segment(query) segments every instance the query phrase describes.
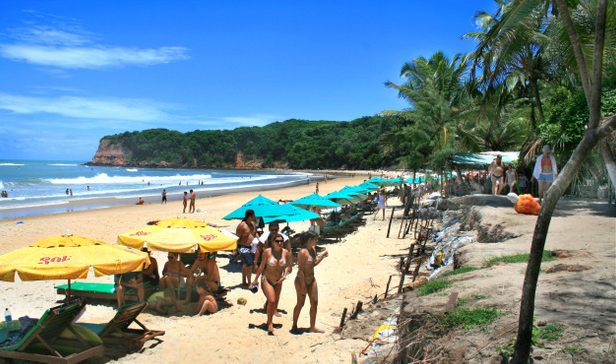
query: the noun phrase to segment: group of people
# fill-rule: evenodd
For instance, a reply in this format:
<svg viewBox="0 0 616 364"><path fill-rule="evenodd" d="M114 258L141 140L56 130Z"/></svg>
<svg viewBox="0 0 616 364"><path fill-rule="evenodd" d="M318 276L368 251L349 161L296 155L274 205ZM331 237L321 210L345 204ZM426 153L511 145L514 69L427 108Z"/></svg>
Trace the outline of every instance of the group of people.
<svg viewBox="0 0 616 364"><path fill-rule="evenodd" d="M184 191L183 202L183 213L186 213L186 209L189 201L190 201L189 212L190 213L195 213L196 194L192 188L190 191L190 195L188 195L188 192ZM166 194L164 198L166 202Z"/></svg>
<svg viewBox="0 0 616 364"><path fill-rule="evenodd" d="M163 267L162 276L159 275L158 264L156 259L150 255L150 265L140 272L127 273L115 276L115 287L119 308L123 303L126 290L135 288L139 301L145 301L144 283L148 283L153 287L158 287L157 291L147 298L148 306L153 310L162 314L167 314L170 307L175 307L179 312L182 303L186 305L191 303L193 288L199 297L194 314L198 316L207 313L214 313L219 309L212 292L217 292L221 288L219 271L216 261L216 253L209 253L198 251L196 260L189 269L180 261L176 253L168 253L168 260ZM179 288L185 288L186 295L184 301L180 302L176 293ZM143 251L150 253L148 249L144 247Z"/></svg>
<svg viewBox="0 0 616 364"><path fill-rule="evenodd" d="M256 292L260 284L266 299L265 308L267 315L267 330L270 335L274 335L273 317L277 315L278 307L283 283L292 272L294 261L289 238L281 233L278 223L274 222L269 224L269 231L259 235L255 223L256 216L254 210L247 210L244 218L236 230L238 248L237 253L242 261L242 285ZM293 312L293 321L291 333L299 333L298 320L307 295L310 300L310 331L321 333L325 331L316 327L316 317L318 302L318 292L314 269L329 254L326 250L319 255L316 249L318 235L313 232L309 231L299 235L300 243L302 247L297 256L297 274L294 282L297 296L297 302ZM251 280L253 271L255 272L255 279Z"/></svg>
<svg viewBox="0 0 616 364"><path fill-rule="evenodd" d="M492 195L500 195L505 185L505 177L511 193L517 185L519 192L527 192L528 180L524 174L519 174L511 164L507 166L502 161L502 156L498 155L492 162L488 170L492 184ZM539 189L538 193L540 202L551 185L556 178L558 173L557 168L556 161L549 145L544 145L542 149L542 154L537 157L533 171L531 180L538 182Z"/></svg>

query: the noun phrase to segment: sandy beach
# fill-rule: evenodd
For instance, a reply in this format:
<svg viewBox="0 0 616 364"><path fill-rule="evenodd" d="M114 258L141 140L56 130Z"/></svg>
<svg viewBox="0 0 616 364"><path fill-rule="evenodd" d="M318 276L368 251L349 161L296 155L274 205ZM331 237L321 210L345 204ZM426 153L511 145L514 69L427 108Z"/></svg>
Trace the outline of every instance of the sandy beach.
<svg viewBox="0 0 616 364"><path fill-rule="evenodd" d="M265 363L274 361L288 363L350 363L352 353L357 354L367 346L367 337L334 334L344 308L351 309L358 300L366 301L383 292L389 276L395 273L399 257L411 243L409 239L385 238L389 221L374 220L369 216L364 226L340 242L319 245L328 250L329 255L315 270L319 288L318 327L325 329L325 334L291 334L292 312L297 298L292 281L296 272L284 282L279 308L283 316L273 320L280 325L272 338L265 330L266 316L261 309L265 300L261 291L253 295L249 290L237 287L241 281L241 271L227 269L228 257L218 257L222 285L231 288L226 297L230 306L213 315L200 317L182 316L166 317L146 312L139 319L150 328L165 331L164 342L153 347L148 342L143 353L129 354L110 361L121 363L211 362L216 363ZM226 221L221 218L256 196L256 191L206 198L198 198L196 214L181 214L182 202L157 203L0 221L0 253L6 253L29 245L43 238L63 234L68 230L74 234L115 243L119 234L144 225L150 221L180 216L203 221L234 231L239 221ZM581 262L593 268L587 271L565 272L545 276L551 285L541 286L538 298L538 314L544 314L550 307L551 292L566 286L571 274L575 274L575 282L582 282L582 276L613 284L606 293L608 303L614 301L613 283L616 269L614 265L614 217L609 208L600 214L588 206L566 206L578 210L574 213L564 209L555 215L545 249L568 249ZM528 252L535 217L517 214L505 202L505 207L481 206L485 221L502 224L515 237L505 244L472 244L461 250L467 266L480 266L485 257ZM473 273L456 288L466 290L461 297L502 291L488 296L490 303L507 307L516 318L524 267L517 265L491 268L487 273ZM0 288L4 293L1 303L10 308L14 318L26 315L37 317L63 297L56 294L54 285L67 283L63 281L18 282L0 282ZM84 322L106 322L115 314L115 302L97 303L88 306L85 314L80 320ZM313 193L316 186L312 184L262 192L266 198L292 200ZM368 176L357 175L353 177L343 177L319 183L321 195L364 181ZM440 294L431 302L422 299L421 305L439 307L448 299L445 294ZM308 328L308 301L300 316L299 328ZM166 259L166 252L154 252L161 269ZM111 283L112 277L91 277L87 281ZM307 229L308 223L289 224L297 232ZM587 309L603 310L605 305L586 305ZM245 306L235 304L240 296L248 299ZM564 318L569 310L565 302L560 302ZM389 201L389 206L400 206L399 200L394 198ZM607 327L612 336L614 331L610 320ZM506 325L511 325L513 316L509 314ZM586 226L596 227L591 234ZM397 230L399 221L393 220Z"/></svg>
<svg viewBox="0 0 616 364"><path fill-rule="evenodd" d="M132 354L119 358L118 362L149 363L188 362L204 356L216 363L231 362L265 363L274 360L289 362L341 362L349 362L351 352L359 352L367 344L362 340L340 340L331 332L339 323L342 310L356 302L383 292L388 276L395 273L396 259L387 256L407 246L407 241L384 240L386 222L369 220L362 231L349 236L341 243L323 245L329 252L329 256L316 269L320 299L316 325L326 330L326 334L291 335L292 310L297 300L292 278L284 283L279 307L283 316L273 321L283 326L276 330L276 337L268 337L263 325L267 316L260 310L265 300L261 291L255 294L243 288L232 288L226 299L233 306L223 309L214 315L198 317L180 316L165 317L148 313L141 314L140 318L149 328L166 331L163 343L140 354ZM74 234L115 243L119 234L144 225L150 221L180 216L209 222L234 232L239 221L226 221L221 218L256 196L257 192L246 192L208 198L197 198L197 213L181 215L182 202L159 203L4 220L0 221L0 253L6 253L29 245L45 237L60 235L69 231ZM11 309L13 317L29 316L37 317L63 297L56 294L53 287L66 281L17 282L0 282L0 287L4 293L2 303ZM107 322L115 313L115 303L89 305L81 321L87 322ZM296 199L315 192L312 184L264 192L264 196L273 200L284 199ZM339 178L320 183L320 191L322 195L347 186L362 183L367 176L359 175L354 178ZM225 287L233 287L242 282L240 270L230 271L225 268L228 258L218 257L222 283ZM299 328L307 328L309 318L307 302L300 317ZM166 259L166 252L154 252L161 269ZM301 222L289 224L296 231L306 230L309 224ZM92 274L86 281L111 283L112 277L94 278ZM240 296L248 300L244 307L235 303ZM197 349L206 344L208 350Z"/></svg>

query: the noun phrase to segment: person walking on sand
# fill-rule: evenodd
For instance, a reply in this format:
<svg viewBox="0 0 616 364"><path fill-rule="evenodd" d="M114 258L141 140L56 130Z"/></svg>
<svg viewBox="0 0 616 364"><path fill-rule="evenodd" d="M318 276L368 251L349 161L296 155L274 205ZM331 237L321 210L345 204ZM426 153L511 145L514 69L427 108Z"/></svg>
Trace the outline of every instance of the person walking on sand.
<svg viewBox="0 0 616 364"><path fill-rule="evenodd" d="M188 202L188 194L185 190L184 192L183 201L183 213L187 212L186 211L187 206Z"/></svg>
<svg viewBox="0 0 616 364"><path fill-rule="evenodd" d="M383 220L385 220L385 214L386 202L387 198L385 195L384 190L385 189L381 188L378 193L377 200L377 207L376 211L374 215L373 221L375 221L380 210L382 210L383 214Z"/></svg>
<svg viewBox="0 0 616 364"><path fill-rule="evenodd" d="M162 199L161 204L166 204L167 202L167 196L166 189L163 189L162 195Z"/></svg>
<svg viewBox="0 0 616 364"><path fill-rule="evenodd" d="M195 212L195 208L196 196L195 192L191 189L190 192L190 204L189 213L193 213Z"/></svg>
<svg viewBox="0 0 616 364"><path fill-rule="evenodd" d="M501 192L504 186L504 179L505 167L502 161L502 156L499 154L492 162L489 168L489 172L491 176L492 186L492 195L500 195Z"/></svg>
<svg viewBox="0 0 616 364"><path fill-rule="evenodd" d="M294 282L297 295L297 303L293 312L293 324L291 329L291 333L299 333L298 324L298 319L305 302L306 294L310 299L310 332L319 333L324 333L324 330L315 327L318 302L318 291L316 279L314 273L314 267L329 255L326 249L318 258L317 255L316 246L318 239L318 235L309 231L300 236L300 240L303 247L298 254L298 272Z"/></svg>
<svg viewBox="0 0 616 364"><path fill-rule="evenodd" d="M245 213L245 217L236 228L236 235L238 236L237 245L237 250L243 263L242 272L242 285L246 287L251 283L252 271L254 262L254 258L252 254L252 242L257 232L254 222L256 217L254 210L248 209Z"/></svg>
<svg viewBox="0 0 616 364"><path fill-rule="evenodd" d="M267 330L269 335L274 335L273 317L277 310L282 288L282 284L288 274L290 274L292 261L291 256L291 252L283 248L284 239L279 234L275 234L273 239L274 243L271 248L264 250L263 257L261 264L251 285L251 287L257 286L259 277L262 275L261 284L262 290L268 301L267 306Z"/></svg>
<svg viewBox="0 0 616 364"><path fill-rule="evenodd" d="M315 194L317 194L318 196L319 192L319 183L317 182L315 186Z"/></svg>
<svg viewBox="0 0 616 364"><path fill-rule="evenodd" d="M544 145L542 151L544 153L537 158L533 172L533 179L537 180L539 184L539 194L540 204L545 193L550 187L552 183L558 175L556 161L554 156L551 152L551 149L549 145Z"/></svg>

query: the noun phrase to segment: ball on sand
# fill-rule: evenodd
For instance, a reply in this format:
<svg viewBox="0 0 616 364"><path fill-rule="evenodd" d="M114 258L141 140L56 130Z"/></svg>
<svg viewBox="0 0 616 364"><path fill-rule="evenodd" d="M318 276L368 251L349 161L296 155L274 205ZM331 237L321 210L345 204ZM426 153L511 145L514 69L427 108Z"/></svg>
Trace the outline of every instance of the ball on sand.
<svg viewBox="0 0 616 364"><path fill-rule="evenodd" d="M242 305L246 305L247 301L245 298L241 297L239 299L238 297L237 304Z"/></svg>

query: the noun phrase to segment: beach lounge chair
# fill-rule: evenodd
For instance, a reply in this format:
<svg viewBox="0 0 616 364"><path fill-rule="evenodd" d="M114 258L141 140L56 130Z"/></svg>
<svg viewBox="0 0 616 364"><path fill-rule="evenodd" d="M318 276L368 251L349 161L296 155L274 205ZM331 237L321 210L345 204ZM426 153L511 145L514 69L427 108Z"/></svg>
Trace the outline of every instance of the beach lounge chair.
<svg viewBox="0 0 616 364"><path fill-rule="evenodd" d="M76 363L92 357L102 355L103 347L101 339L91 331L87 329L71 323L85 308L86 300L80 299L67 304L48 309L40 319L28 319L30 325L23 327L19 335L9 339L3 322L0 332L0 357L30 361L56 364Z"/></svg>
<svg viewBox="0 0 616 364"><path fill-rule="evenodd" d="M137 302L121 306L117 313L109 322L105 324L77 323L77 325L87 328L98 335L102 340L105 347L114 345L127 347L129 351L140 349L147 340L164 341L157 336L165 335L165 331L155 330L150 330L137 320L137 316L147 307L147 302ZM133 322L137 324L140 328L128 328Z"/></svg>
<svg viewBox="0 0 616 364"><path fill-rule="evenodd" d="M71 285L71 296L80 297L84 297L96 299L112 300L116 300L116 291L113 283L72 282ZM134 301L138 301L137 290L135 289L130 289L125 291L124 300L126 301L130 300ZM68 283L54 287L58 294L68 295ZM145 296L147 297L156 290L149 282L144 282L144 286Z"/></svg>

